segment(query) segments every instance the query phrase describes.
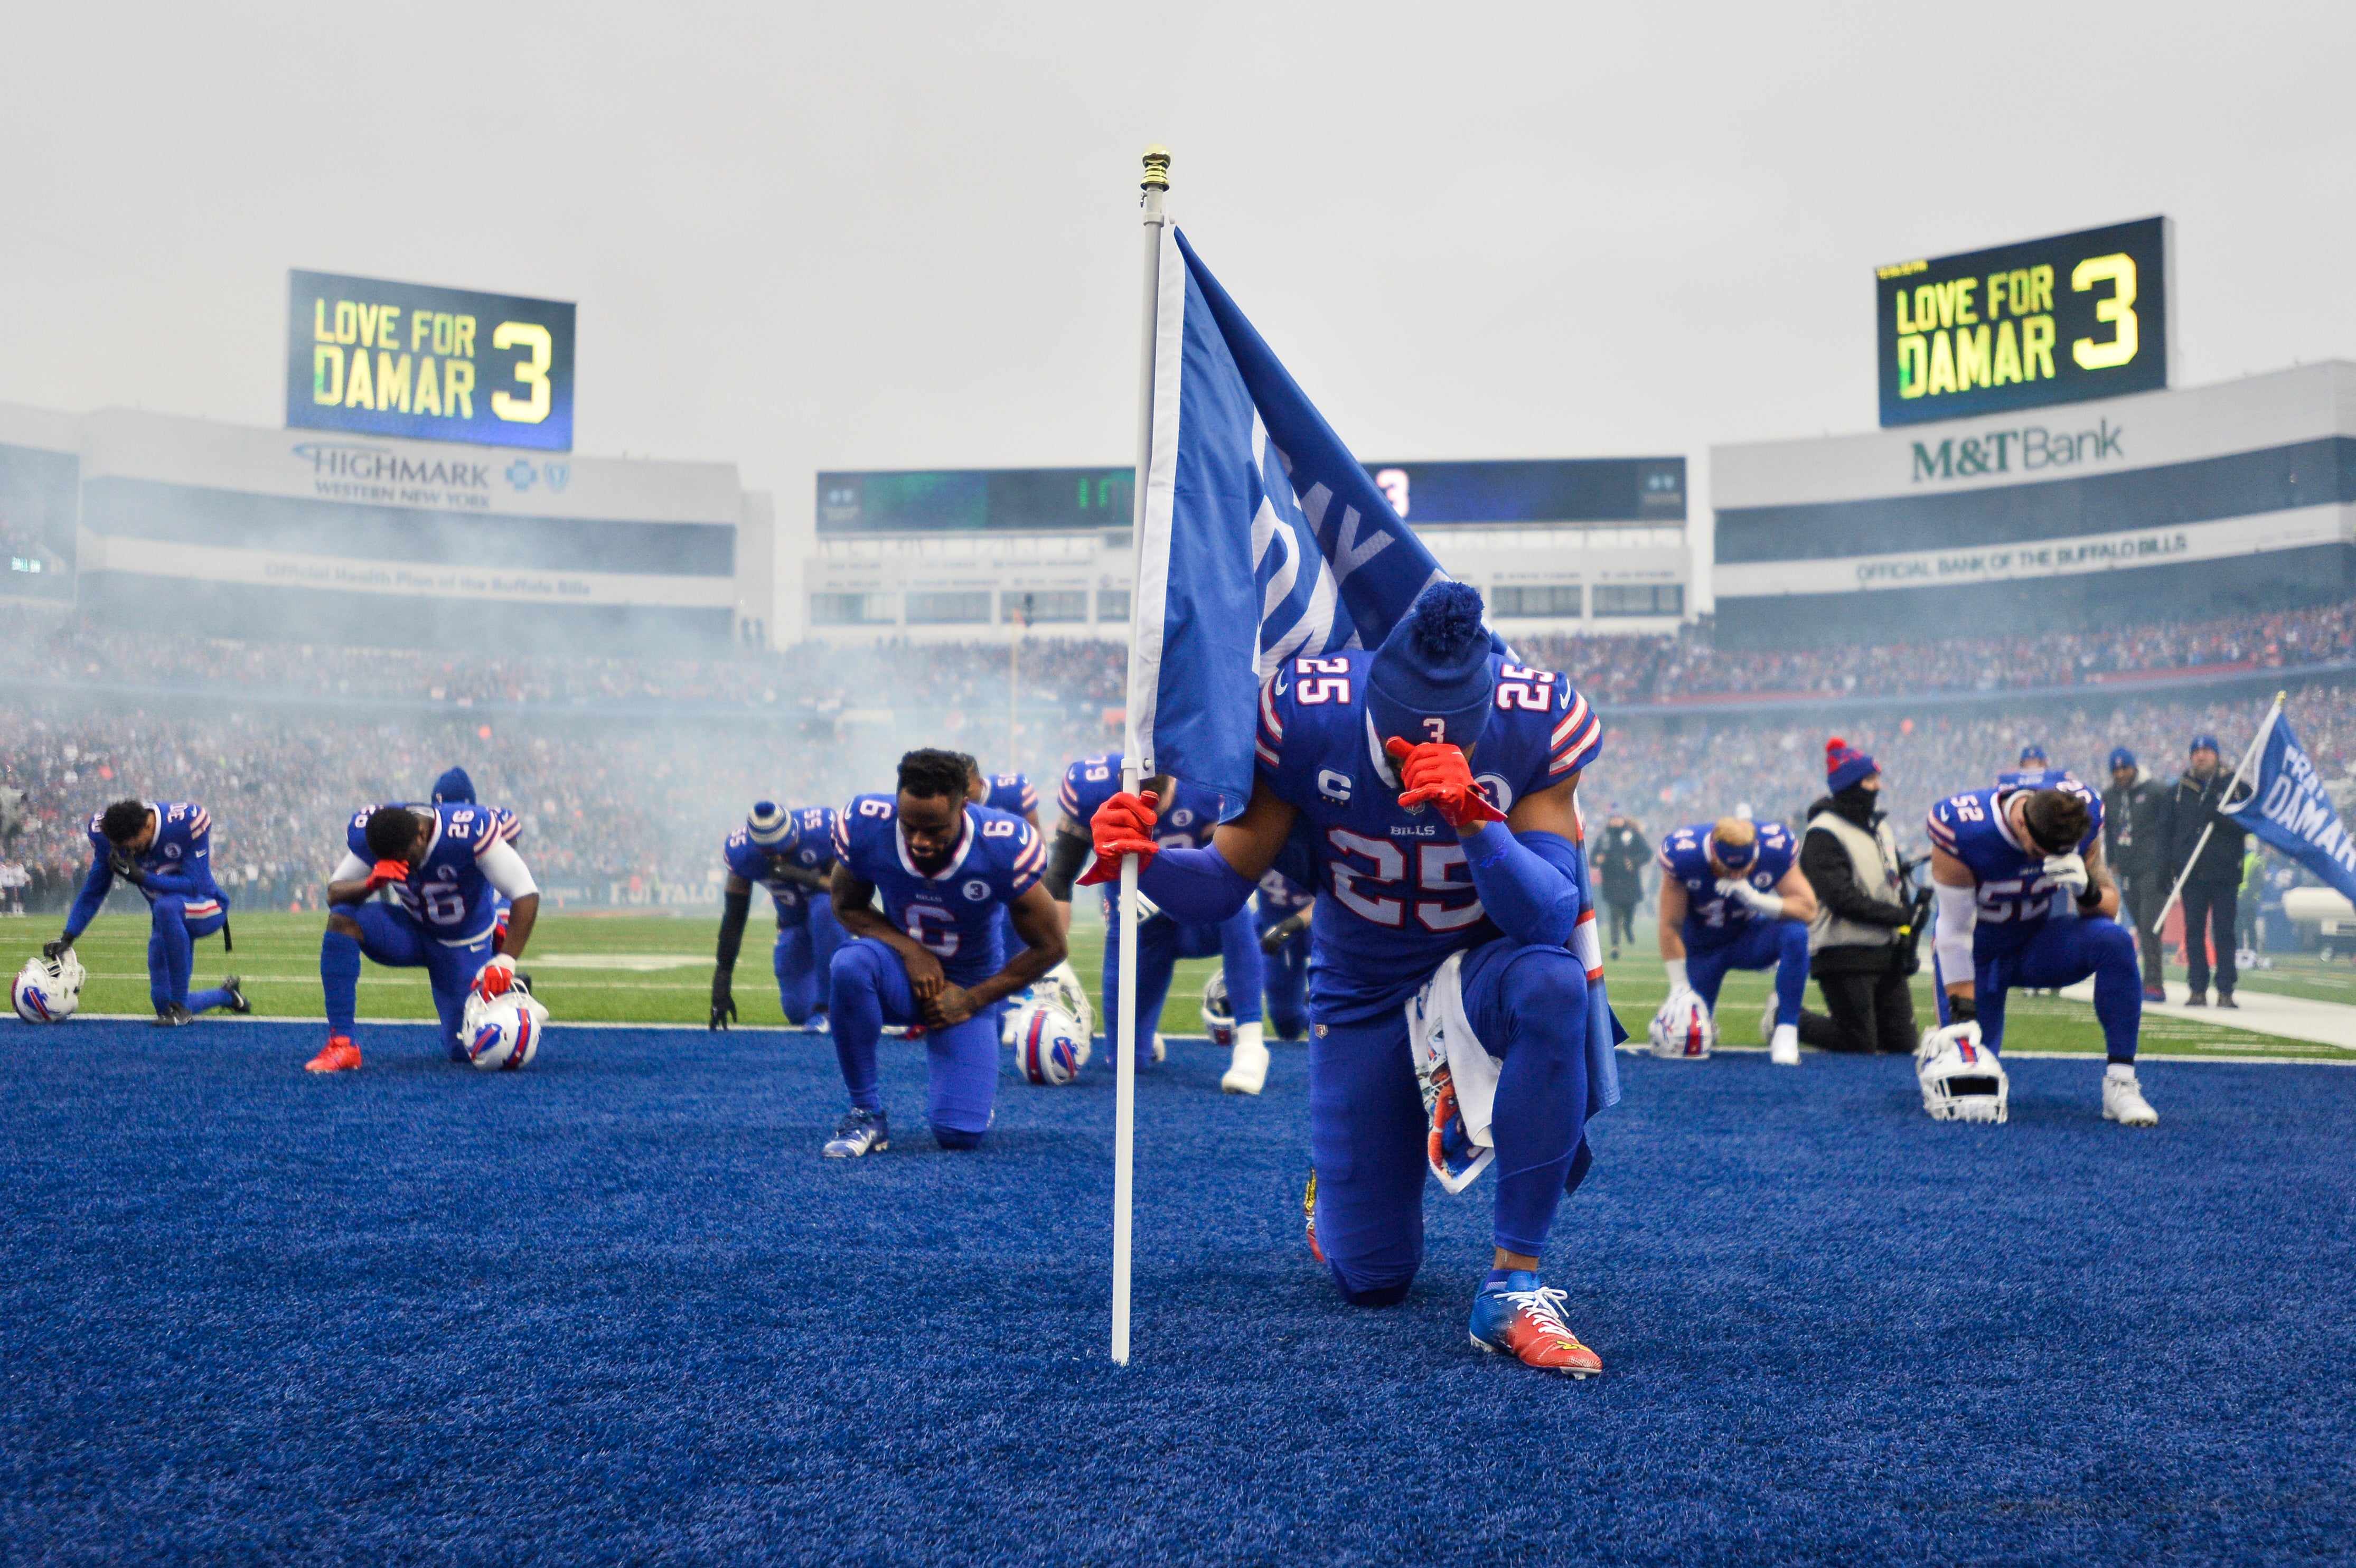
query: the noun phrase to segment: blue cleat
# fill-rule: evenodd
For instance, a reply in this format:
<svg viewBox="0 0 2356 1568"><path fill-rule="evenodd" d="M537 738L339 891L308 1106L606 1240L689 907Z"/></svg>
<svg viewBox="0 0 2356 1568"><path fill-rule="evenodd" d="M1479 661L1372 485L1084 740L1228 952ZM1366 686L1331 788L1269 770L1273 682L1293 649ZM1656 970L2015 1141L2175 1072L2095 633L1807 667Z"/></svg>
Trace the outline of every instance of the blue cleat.
<svg viewBox="0 0 2356 1568"><path fill-rule="evenodd" d="M1512 1356L1531 1367L1584 1379L1601 1373L1601 1358L1576 1339L1559 1310L1567 1293L1545 1286L1541 1276L1533 1271L1515 1271L1503 1282L1483 1284L1477 1293L1470 1318L1470 1337L1472 1347L1488 1353Z"/></svg>
<svg viewBox="0 0 2356 1568"><path fill-rule="evenodd" d="M825 1144L822 1152L826 1158L854 1158L889 1149L887 1119L884 1112L854 1107L841 1120L833 1137Z"/></svg>

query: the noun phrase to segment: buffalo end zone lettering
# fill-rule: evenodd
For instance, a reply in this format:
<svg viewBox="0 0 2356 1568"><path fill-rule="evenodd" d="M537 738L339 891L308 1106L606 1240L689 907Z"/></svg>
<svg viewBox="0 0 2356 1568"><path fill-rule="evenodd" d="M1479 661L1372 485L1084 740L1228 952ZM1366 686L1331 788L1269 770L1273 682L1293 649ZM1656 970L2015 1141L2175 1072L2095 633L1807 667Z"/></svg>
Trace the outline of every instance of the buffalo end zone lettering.
<svg viewBox="0 0 2356 1568"><path fill-rule="evenodd" d="M2154 390L2167 385L2166 294L2167 219L2151 220L1980 252L1879 268L1877 277L1881 422L1886 426Z"/></svg>
<svg viewBox="0 0 2356 1568"><path fill-rule="evenodd" d="M571 449L574 308L573 305L295 271L290 282L287 413L289 425L560 451Z"/></svg>

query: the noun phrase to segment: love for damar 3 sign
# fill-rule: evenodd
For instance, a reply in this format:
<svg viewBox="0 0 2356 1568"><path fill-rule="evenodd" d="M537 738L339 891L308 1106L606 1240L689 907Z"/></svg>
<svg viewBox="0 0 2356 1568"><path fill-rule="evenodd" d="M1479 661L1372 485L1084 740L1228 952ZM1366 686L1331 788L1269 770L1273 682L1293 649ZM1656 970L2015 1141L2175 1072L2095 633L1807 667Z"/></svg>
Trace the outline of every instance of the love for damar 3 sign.
<svg viewBox="0 0 2356 1568"><path fill-rule="evenodd" d="M563 451L573 446L573 304L297 271L291 274L288 334L287 424L411 438Z"/></svg>
<svg viewBox="0 0 2356 1568"><path fill-rule="evenodd" d="M1978 416L1997 412L2161 390L2169 384L2170 224L2162 217L2067 235L1876 269L1880 423L1887 426Z"/></svg>

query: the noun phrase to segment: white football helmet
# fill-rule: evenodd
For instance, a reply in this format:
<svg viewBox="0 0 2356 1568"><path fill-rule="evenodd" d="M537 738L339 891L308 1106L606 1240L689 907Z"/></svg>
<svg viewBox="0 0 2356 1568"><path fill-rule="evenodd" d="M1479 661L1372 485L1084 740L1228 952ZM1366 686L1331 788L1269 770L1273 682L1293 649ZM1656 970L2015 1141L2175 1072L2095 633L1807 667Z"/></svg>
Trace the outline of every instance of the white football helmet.
<svg viewBox="0 0 2356 1568"><path fill-rule="evenodd" d="M474 1067L486 1070L516 1070L532 1062L541 1046L550 1015L547 1008L526 991L513 989L487 1000L471 993L463 1012L460 1036Z"/></svg>
<svg viewBox="0 0 2356 1568"><path fill-rule="evenodd" d="M1033 990L1038 996L1059 1008L1076 1024L1082 1042L1082 1065L1087 1060L1087 1042L1094 1030L1093 1011L1087 990L1067 960L1059 963L1039 981Z"/></svg>
<svg viewBox="0 0 2356 1568"><path fill-rule="evenodd" d="M72 950L69 948L53 960L35 954L12 983L12 1004L18 1016L28 1023L59 1023L75 1013L87 973Z"/></svg>
<svg viewBox="0 0 2356 1568"><path fill-rule="evenodd" d="M1650 1021L1649 1038L1652 1056L1665 1059L1700 1060L1708 1058L1715 1040L1714 1020L1709 1009L1695 991L1685 989L1673 992Z"/></svg>
<svg viewBox="0 0 2356 1568"><path fill-rule="evenodd" d="M1214 1045L1221 1048L1233 1048L1235 1037L1235 1020L1223 972L1214 973L1205 985L1201 1008L1201 1015L1206 1033Z"/></svg>
<svg viewBox="0 0 2356 1568"><path fill-rule="evenodd" d="M1072 1018L1051 1002L1033 1001L1015 1011L1016 1031L1014 1044L1017 1066L1029 1082L1044 1086L1061 1086L1075 1083L1087 1058L1087 1039Z"/></svg>
<svg viewBox="0 0 2356 1568"><path fill-rule="evenodd" d="M1980 1026L1975 1020L1925 1032L1916 1052L1918 1079L1926 1112L1934 1120L1993 1123L2006 1122L2008 1112L2008 1079L1997 1052L1981 1043Z"/></svg>

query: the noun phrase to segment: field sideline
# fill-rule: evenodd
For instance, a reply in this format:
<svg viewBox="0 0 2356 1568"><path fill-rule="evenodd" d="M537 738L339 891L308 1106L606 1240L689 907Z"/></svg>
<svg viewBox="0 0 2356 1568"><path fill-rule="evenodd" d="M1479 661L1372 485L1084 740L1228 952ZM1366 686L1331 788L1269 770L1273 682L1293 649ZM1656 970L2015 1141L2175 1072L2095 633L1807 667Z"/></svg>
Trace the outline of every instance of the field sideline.
<svg viewBox="0 0 2356 1568"><path fill-rule="evenodd" d="M704 1023L717 916L576 915L544 916L522 962L557 1023ZM207 986L232 970L241 974L259 1015L323 1019L316 962L322 917L259 911L232 917L237 950L225 956L217 938L198 945L195 983ZM146 922L137 916L108 912L95 920L76 949L91 975L81 1005L90 1013L145 1015L150 1012L145 971ZM2356 1060L2350 1052L2202 1020L2197 1023L2151 1016L2144 1023L2141 1053L2153 1058L2256 1057L2292 1060ZM2057 997L2022 994L2011 1003L2008 1053L2099 1054L2102 1040L2089 1004ZM750 925L733 985L742 1025L784 1024L770 969L771 926L757 916ZM1646 934L1643 955L1606 964L1611 997L1625 1026L1638 1035L1666 993L1665 978ZM434 1016L423 972L383 970L369 963L360 978L360 1016L369 1020L427 1019ZM1770 975L1736 972L1726 983L1719 1011L1722 1044L1736 1047L1763 1045L1757 1024L1770 989ZM1161 1023L1165 1035L1198 1036L1200 994L1215 960L1183 961ZM2310 961L2249 977L2248 984L2337 1001L2356 999ZM1094 993L1100 975L1104 927L1085 902L1072 933L1073 962ZM12 972L55 928L42 917L7 926L18 940L1 950ZM1928 973L1915 980L1919 1015L1931 1016Z"/></svg>

